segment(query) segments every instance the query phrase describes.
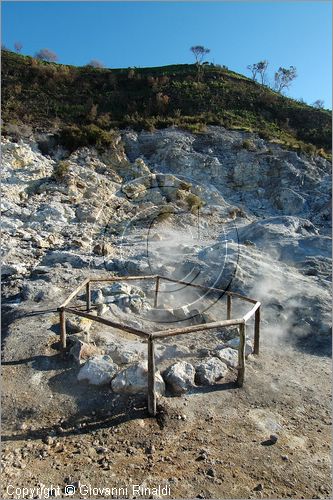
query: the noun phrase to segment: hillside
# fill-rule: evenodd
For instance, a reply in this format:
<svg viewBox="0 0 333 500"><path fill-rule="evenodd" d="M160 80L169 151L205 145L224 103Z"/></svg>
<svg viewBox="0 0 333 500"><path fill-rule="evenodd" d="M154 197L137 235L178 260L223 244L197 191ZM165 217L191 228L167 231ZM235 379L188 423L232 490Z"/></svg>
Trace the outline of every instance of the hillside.
<svg viewBox="0 0 333 500"><path fill-rule="evenodd" d="M331 150L331 112L314 108L303 103L286 97L258 84L246 77L219 66L205 65L198 82L197 65L177 65L148 68L102 69L69 66L39 61L31 57L19 55L6 50L2 52L2 114L4 133L9 132L18 125L30 126L35 130L56 130L67 125L95 125L104 130L129 127L136 130L146 129L150 131L175 125L196 133L203 131L207 125L220 125L228 129L238 129L257 133L266 140L274 140L288 148L327 156Z"/></svg>

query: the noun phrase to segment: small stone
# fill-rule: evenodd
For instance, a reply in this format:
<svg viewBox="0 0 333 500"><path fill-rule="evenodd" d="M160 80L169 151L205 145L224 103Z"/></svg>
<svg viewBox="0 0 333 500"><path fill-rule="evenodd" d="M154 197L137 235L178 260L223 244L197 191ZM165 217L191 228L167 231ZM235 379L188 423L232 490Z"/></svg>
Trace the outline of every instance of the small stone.
<svg viewBox="0 0 333 500"><path fill-rule="evenodd" d="M51 437L51 436L47 436L43 438L43 442L48 445L52 445L54 442L54 438Z"/></svg>
<svg viewBox="0 0 333 500"><path fill-rule="evenodd" d="M273 443L271 444L275 444L277 442L278 438L278 436L273 434L271 435L270 436L270 441Z"/></svg>
<svg viewBox="0 0 333 500"><path fill-rule="evenodd" d="M152 455L156 450L154 445L152 444L151 444L147 446L145 452L148 455Z"/></svg>
<svg viewBox="0 0 333 500"><path fill-rule="evenodd" d="M282 460L286 461L290 460L289 459L288 455L281 455Z"/></svg>
<svg viewBox="0 0 333 500"><path fill-rule="evenodd" d="M262 483L259 483L254 489L254 491L263 491L264 488Z"/></svg>
<svg viewBox="0 0 333 500"><path fill-rule="evenodd" d="M96 451L98 454L107 453L108 449L106 447L100 446L96 448Z"/></svg>
<svg viewBox="0 0 333 500"><path fill-rule="evenodd" d="M206 475L210 477L215 477L216 475L215 470L213 468L209 468L206 472Z"/></svg>

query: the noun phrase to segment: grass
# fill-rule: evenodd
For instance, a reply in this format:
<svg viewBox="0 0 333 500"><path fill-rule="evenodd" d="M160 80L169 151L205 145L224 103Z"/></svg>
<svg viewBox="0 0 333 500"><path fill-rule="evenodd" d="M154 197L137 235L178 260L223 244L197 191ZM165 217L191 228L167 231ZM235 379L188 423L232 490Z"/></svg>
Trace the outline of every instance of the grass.
<svg viewBox="0 0 333 500"><path fill-rule="evenodd" d="M44 62L8 51L2 51L2 107L3 133L10 133L10 129L30 126L33 130L56 131L60 140L70 148L94 143L102 148L113 142L111 129L131 127L136 130L152 130L174 126L196 133L203 133L208 125L219 125L230 129L256 132L265 140L274 140L289 148L310 153L317 153L329 158L331 150L331 111L316 109L302 102L288 98L241 75L222 67L211 65L205 66L201 79L197 82L197 70L195 65L174 65L150 68L131 68L113 69L78 67Z"/></svg>

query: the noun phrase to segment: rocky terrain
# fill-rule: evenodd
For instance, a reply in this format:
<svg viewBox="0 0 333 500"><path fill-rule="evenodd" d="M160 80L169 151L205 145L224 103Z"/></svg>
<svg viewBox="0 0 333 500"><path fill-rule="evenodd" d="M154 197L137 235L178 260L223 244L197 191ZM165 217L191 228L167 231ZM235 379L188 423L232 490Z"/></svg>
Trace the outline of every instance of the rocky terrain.
<svg viewBox="0 0 333 500"><path fill-rule="evenodd" d="M76 483L78 499L85 497L78 483L102 487L130 484L169 485L171 498L239 498L266 497L325 498L330 496L330 375L331 171L326 159L289 151L249 133L210 126L205 133L195 135L173 128L152 132L121 131L109 149L81 148L71 153L53 144L51 135L36 135L17 142L5 137L2 144L3 318L3 484L36 486L41 483L63 486ZM120 276L153 274L228 289L262 301L262 355L252 356L252 322L248 328L246 382L243 389L234 388L238 329L224 329L163 340L157 348L159 411L157 420L148 419L145 408L146 372L146 345L132 335L75 317L66 319L70 341L66 353L59 352L59 317L56 309L87 276ZM158 307L153 306L154 283L94 286L92 296L95 314L150 331L227 318L224 298L163 282ZM247 312L246 304L234 301L233 316ZM1 496L12 499L5 487ZM83 304L84 296L78 296L76 304Z"/></svg>

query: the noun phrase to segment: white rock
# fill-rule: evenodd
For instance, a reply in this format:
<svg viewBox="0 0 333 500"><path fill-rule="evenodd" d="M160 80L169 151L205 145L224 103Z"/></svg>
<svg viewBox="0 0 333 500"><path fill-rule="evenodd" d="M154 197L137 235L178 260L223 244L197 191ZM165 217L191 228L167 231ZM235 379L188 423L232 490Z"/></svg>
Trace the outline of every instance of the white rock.
<svg viewBox="0 0 333 500"><path fill-rule="evenodd" d="M247 356L252 353L253 349L253 346L251 340L248 338L246 338L245 343L245 356ZM239 347L240 339L236 337L230 340L226 343L228 347L232 348L233 349L238 349Z"/></svg>
<svg viewBox="0 0 333 500"><path fill-rule="evenodd" d="M99 354L100 354L100 350L96 347L80 340L75 340L70 337L70 340L74 340L74 344L70 349L69 353L80 366L82 364L89 359Z"/></svg>
<svg viewBox="0 0 333 500"><path fill-rule="evenodd" d="M215 356L216 356L228 366L233 368L237 368L238 364L238 352L237 350L230 347L226 347L228 348L218 349L214 351Z"/></svg>
<svg viewBox="0 0 333 500"><path fill-rule="evenodd" d="M178 394L186 393L189 389L195 386L194 377L195 379L195 370L193 366L189 363L182 361L174 364L164 371L163 377L167 385L173 393Z"/></svg>
<svg viewBox="0 0 333 500"><path fill-rule="evenodd" d="M92 325L92 321L86 318L76 316L72 316L66 319L66 328L69 334L70 333L77 333L82 331L89 332L90 329Z"/></svg>
<svg viewBox="0 0 333 500"><path fill-rule="evenodd" d="M196 366L196 370L195 379L197 383L204 385L209 385L213 384L217 381L224 377L228 373L228 369L226 364L216 357L212 357L206 361Z"/></svg>
<svg viewBox="0 0 333 500"><path fill-rule="evenodd" d="M185 357L190 355L190 349L185 346L179 346L175 345L162 346L162 345L157 347L155 351L155 356L157 361L170 360Z"/></svg>
<svg viewBox="0 0 333 500"><path fill-rule="evenodd" d="M36 302L39 302L43 300L59 300L59 295L61 294L61 290L57 287L43 280L35 280L37 281L28 282L24 283L21 292L22 298L25 300L32 300Z"/></svg>
<svg viewBox="0 0 333 500"><path fill-rule="evenodd" d="M114 350L107 352L111 356L115 363L120 364L127 364L137 362L141 360L146 356L147 348L146 344L140 344L137 346L117 346Z"/></svg>
<svg viewBox="0 0 333 500"><path fill-rule="evenodd" d="M117 365L115 364L109 356L104 355L100 355L93 358L90 358L80 370L77 378L79 381L86 380L93 385L102 385L110 383L117 373L118 369Z"/></svg>
<svg viewBox="0 0 333 500"><path fill-rule="evenodd" d="M148 388L148 374L147 363L137 363L121 371L117 375L112 381L111 384L112 390L117 393L133 394L140 393L146 393ZM155 387L157 394L163 395L165 392L165 384L159 372L155 372Z"/></svg>

